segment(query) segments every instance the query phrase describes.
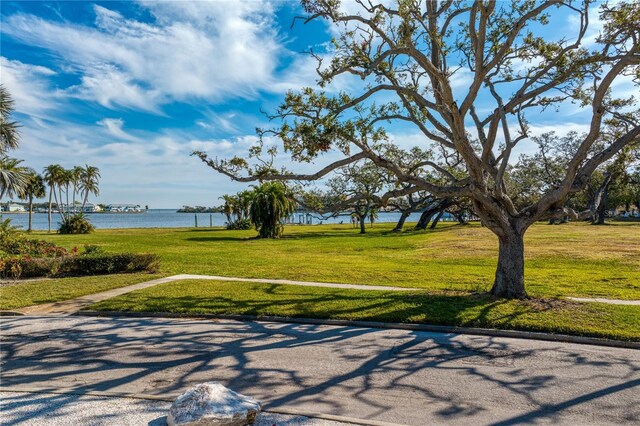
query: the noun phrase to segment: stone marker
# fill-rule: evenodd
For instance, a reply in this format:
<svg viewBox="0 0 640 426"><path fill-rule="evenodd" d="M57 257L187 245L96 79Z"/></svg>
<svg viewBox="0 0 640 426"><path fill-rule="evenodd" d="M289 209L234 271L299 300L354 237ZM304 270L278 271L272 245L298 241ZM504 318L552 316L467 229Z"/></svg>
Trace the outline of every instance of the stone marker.
<svg viewBox="0 0 640 426"><path fill-rule="evenodd" d="M171 406L167 420L169 426L211 426L215 425L226 426L240 426L253 425L261 409L260 404L253 399L235 392L216 382L210 382L197 385L178 397Z"/></svg>

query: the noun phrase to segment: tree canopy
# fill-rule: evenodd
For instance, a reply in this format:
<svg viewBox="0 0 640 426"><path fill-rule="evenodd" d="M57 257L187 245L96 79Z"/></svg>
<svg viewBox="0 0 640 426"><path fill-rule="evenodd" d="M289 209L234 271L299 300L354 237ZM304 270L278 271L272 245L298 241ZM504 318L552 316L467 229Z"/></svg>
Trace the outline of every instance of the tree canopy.
<svg viewBox="0 0 640 426"><path fill-rule="evenodd" d="M296 174L285 169L275 170L272 162L259 161L251 165L247 159L212 160L203 152L194 153L214 169L238 181L265 180L316 180L344 166L366 159L393 174L406 187L405 192L426 191L440 197L464 197L471 200L475 213L500 241L498 264L492 294L505 297L526 297L524 278L524 233L535 221L571 214L564 205L570 196L584 189L595 169L640 137L637 101L633 96L614 96L614 84L625 78L637 87L640 82L640 3L633 1L601 5L597 12L604 25L593 45L585 38L594 12L590 2L546 1L401 1L391 4L358 0L359 11L345 11L337 0L303 0L307 21L323 19L337 30L328 64L318 55L319 87L289 93L272 117L282 120L278 127L258 133L278 137L294 162L312 162L324 153L341 154L341 158L309 174ZM587 132L579 140L553 185L541 187L539 196L518 205L508 185L514 148L531 138L530 124L542 110L560 107L571 101L589 113ZM379 148L390 139L385 129L388 122L410 123L424 138L423 145L439 155L409 170ZM337 76L354 75L363 79L360 91L334 95L324 90ZM574 16L577 28L565 27L554 36L539 36L540 29L559 17ZM261 141L250 153L255 158L275 155L273 149L263 153ZM461 88L456 82L467 77L470 83ZM602 138L603 133L615 134L614 138ZM459 162L452 168L449 159Z"/></svg>

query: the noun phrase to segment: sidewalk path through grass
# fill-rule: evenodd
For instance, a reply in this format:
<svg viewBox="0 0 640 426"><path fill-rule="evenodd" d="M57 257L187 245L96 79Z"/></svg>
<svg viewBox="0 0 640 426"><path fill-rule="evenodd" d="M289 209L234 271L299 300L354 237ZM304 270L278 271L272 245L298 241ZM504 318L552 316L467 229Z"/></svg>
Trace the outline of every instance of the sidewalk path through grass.
<svg viewBox="0 0 640 426"><path fill-rule="evenodd" d="M14 310L16 312L27 315L69 315L74 313L89 305L121 295L129 292L154 286L160 284L175 281L175 277L166 277L128 286L88 295L72 299L56 302L31 306Z"/></svg>
<svg viewBox="0 0 640 426"><path fill-rule="evenodd" d="M303 286L376 291L425 291L424 289L389 286L331 283L303 281L280 279L243 278L233 277L184 274L180 274L101 292L64 301L26 307L15 311L27 315L69 315L95 303L116 297L129 292L142 289L169 282L187 280L201 280L230 281ZM631 305L640 306L640 300L621 300L597 298L583 298L567 297L567 299L580 302L594 302L619 305Z"/></svg>

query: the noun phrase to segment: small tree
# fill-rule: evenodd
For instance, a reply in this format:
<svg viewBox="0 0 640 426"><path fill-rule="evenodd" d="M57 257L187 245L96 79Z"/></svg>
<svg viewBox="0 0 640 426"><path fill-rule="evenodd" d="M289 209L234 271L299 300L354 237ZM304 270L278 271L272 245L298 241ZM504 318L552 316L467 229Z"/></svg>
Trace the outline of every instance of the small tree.
<svg viewBox="0 0 640 426"><path fill-rule="evenodd" d="M80 176L79 188L83 196L83 200L81 209L82 213L88 200L89 194L93 194L95 196L99 196L99 184L100 172L98 167L86 165L81 169Z"/></svg>
<svg viewBox="0 0 640 426"><path fill-rule="evenodd" d="M33 202L33 198L41 198L46 196L46 188L44 182L43 177L31 170L28 180L27 184L25 188L24 194L22 198L26 198L29 204L28 209L29 216L28 221L28 227L27 231L30 232L32 231L32 224Z"/></svg>
<svg viewBox="0 0 640 426"><path fill-rule="evenodd" d="M327 197L341 202L325 207L338 213L346 207L352 209L358 220L361 234L366 233L366 220L370 218L373 211L381 204L380 197L383 190L388 184L387 175L386 171L377 167L371 161L366 161L346 166L336 171L336 175L328 181L329 192L333 196Z"/></svg>
<svg viewBox="0 0 640 426"><path fill-rule="evenodd" d="M30 168L21 165L22 160L15 159L2 154L0 157L0 200L6 195L10 198L16 196L21 199L25 194L25 190L29 180Z"/></svg>
<svg viewBox="0 0 640 426"><path fill-rule="evenodd" d="M295 208L294 201L288 193L285 185L279 182L266 182L254 188L252 200L249 212L251 220L255 225L259 233L259 238L278 238L282 235L283 229L283 220L293 212Z"/></svg>
<svg viewBox="0 0 640 426"><path fill-rule="evenodd" d="M56 187L60 182L62 173L64 169L58 164L46 166L43 172L43 177L44 181L49 187L48 216L48 231L51 232L52 214L52 203L55 198L56 206L60 212L61 206L61 196L58 200L58 192L56 191Z"/></svg>

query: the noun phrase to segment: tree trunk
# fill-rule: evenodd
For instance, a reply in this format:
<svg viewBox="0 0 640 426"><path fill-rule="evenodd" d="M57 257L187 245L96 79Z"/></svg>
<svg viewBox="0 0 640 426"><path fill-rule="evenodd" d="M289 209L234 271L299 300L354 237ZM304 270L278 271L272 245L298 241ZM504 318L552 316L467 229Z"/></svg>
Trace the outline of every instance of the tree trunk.
<svg viewBox="0 0 640 426"><path fill-rule="evenodd" d="M397 223L394 229L393 228L393 232L398 232L402 231L404 224L410 213L409 211L403 211L401 214L400 218Z"/></svg>
<svg viewBox="0 0 640 426"><path fill-rule="evenodd" d="M608 188L610 184L613 176L609 173L607 173L603 182L599 188L598 188L593 197L590 208L591 212L591 218L592 224L604 224L604 218L602 223L599 222L600 214L601 210L606 204L606 197L608 192Z"/></svg>
<svg viewBox="0 0 640 426"><path fill-rule="evenodd" d="M28 228L28 232L31 232L32 230L32 214L33 200L33 196L31 195L29 195L29 209Z"/></svg>
<svg viewBox="0 0 640 426"><path fill-rule="evenodd" d="M76 212L76 185L74 182L73 189L73 195L72 197L73 209L74 215Z"/></svg>
<svg viewBox="0 0 640 426"><path fill-rule="evenodd" d="M81 207L81 211L84 212L84 209L86 204L88 200L89 191L87 190L86 190L84 195L83 202Z"/></svg>
<svg viewBox="0 0 640 426"><path fill-rule="evenodd" d="M59 185L58 189L58 193L59 197L56 201L57 205L61 219L64 221L65 216L64 215L64 211L62 195L62 185Z"/></svg>
<svg viewBox="0 0 640 426"><path fill-rule="evenodd" d="M51 232L51 217L52 211L51 213L52 207L52 196L54 191L52 186L52 188L50 190L49 200L48 219L48 232Z"/></svg>
<svg viewBox="0 0 640 426"><path fill-rule="evenodd" d="M461 212L461 213L453 215L456 217L456 218L459 224L465 224L466 222L464 215L465 214Z"/></svg>
<svg viewBox="0 0 640 426"><path fill-rule="evenodd" d="M604 225L605 223L607 204L608 191L609 185L606 185L603 190L599 205L598 204L595 221L594 223L598 225Z"/></svg>
<svg viewBox="0 0 640 426"><path fill-rule="evenodd" d="M70 216L71 210L70 212L69 195L68 193L69 189L69 185L67 185L66 188L65 196L66 196L66 216L67 218Z"/></svg>
<svg viewBox="0 0 640 426"><path fill-rule="evenodd" d="M432 223L430 227L430 229L435 229L437 225L437 224L443 215L444 214L444 210L440 210L435 218Z"/></svg>
<svg viewBox="0 0 640 426"><path fill-rule="evenodd" d="M360 234L365 234L366 232L366 217L365 215L361 215L359 216L360 228Z"/></svg>
<svg viewBox="0 0 640 426"><path fill-rule="evenodd" d="M509 232L505 232L503 236L499 236L499 255L497 268L495 277L495 281L491 290L491 294L498 297L523 299L527 297L524 280L524 242L523 237L524 231L520 233L514 230L510 230Z"/></svg>
<svg viewBox="0 0 640 426"><path fill-rule="evenodd" d="M417 230L425 230L430 222L432 217L435 213L436 212L432 209L428 209L423 212L415 228Z"/></svg>

